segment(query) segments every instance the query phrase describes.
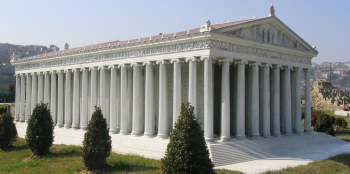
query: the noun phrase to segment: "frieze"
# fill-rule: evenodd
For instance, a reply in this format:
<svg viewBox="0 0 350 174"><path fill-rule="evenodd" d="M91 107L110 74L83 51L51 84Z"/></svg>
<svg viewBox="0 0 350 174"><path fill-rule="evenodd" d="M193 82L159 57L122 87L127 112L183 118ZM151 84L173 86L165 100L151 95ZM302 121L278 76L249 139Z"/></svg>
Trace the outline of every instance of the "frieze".
<svg viewBox="0 0 350 174"><path fill-rule="evenodd" d="M55 66L60 66L65 65L76 64L95 61L99 61L117 59L132 57L146 56L149 55L169 53L179 52L193 50L212 48L217 49L229 51L239 53L249 54L264 57L278 59L295 62L306 63L311 63L311 59L304 57L297 56L281 53L276 52L268 50L234 44L210 39L202 40L188 42L169 45L157 46L158 47L140 49L124 51L119 51L112 53L97 55L87 55L82 57L72 58L57 60L48 61L44 57L45 62L20 65L22 62L15 65L17 70L36 68Z"/></svg>

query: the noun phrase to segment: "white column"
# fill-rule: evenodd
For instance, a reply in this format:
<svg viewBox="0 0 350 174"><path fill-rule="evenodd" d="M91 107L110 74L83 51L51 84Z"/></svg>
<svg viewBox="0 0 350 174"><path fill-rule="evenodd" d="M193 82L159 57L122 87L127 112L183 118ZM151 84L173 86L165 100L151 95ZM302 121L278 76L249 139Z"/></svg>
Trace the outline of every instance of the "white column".
<svg viewBox="0 0 350 174"><path fill-rule="evenodd" d="M26 73L27 79L26 94L26 109L25 120L27 123L31 115L31 99L32 81L31 75L29 72L27 75Z"/></svg>
<svg viewBox="0 0 350 174"><path fill-rule="evenodd" d="M284 67L284 95L285 95L283 99L286 101L282 102L285 104L284 108L284 115L283 115L285 119L284 118L285 131L285 135L289 135L292 133L292 129L291 124L292 126L291 119L291 86L290 71L289 67Z"/></svg>
<svg viewBox="0 0 350 174"><path fill-rule="evenodd" d="M120 66L121 72L121 111L120 128L120 134L124 134L124 135L128 134L127 127L128 122L127 117L127 108L128 110L127 103L127 70L128 72L126 65L122 65Z"/></svg>
<svg viewBox="0 0 350 174"><path fill-rule="evenodd" d="M296 127L295 118L295 111L296 107L295 109L296 95L295 97L296 93L296 88L295 90L296 85L295 78L295 74L294 69L291 69L290 73L291 83L291 116L292 130L292 134L295 130L295 125Z"/></svg>
<svg viewBox="0 0 350 174"><path fill-rule="evenodd" d="M230 132L230 74L229 59L228 61L227 58L225 60L221 60L222 62L221 91L221 140L223 141L231 139Z"/></svg>
<svg viewBox="0 0 350 174"><path fill-rule="evenodd" d="M311 92L310 75L310 70L308 69L304 69L305 75L305 123L304 132L307 133L311 133Z"/></svg>
<svg viewBox="0 0 350 174"><path fill-rule="evenodd" d="M182 95L181 90L182 92L181 75L181 63L179 59L175 59L171 60L171 64L172 62L174 66L173 75L173 127L174 127L179 115L180 115L181 103L182 99L181 97Z"/></svg>
<svg viewBox="0 0 350 174"><path fill-rule="evenodd" d="M92 115L95 111L95 106L97 106L97 84L98 86L97 81L97 72L98 68L96 67L94 67L90 69L91 73L91 88L90 101L91 99L90 103L91 107L90 108L90 113L89 117L90 119ZM89 118L88 120L90 120Z"/></svg>
<svg viewBox="0 0 350 174"><path fill-rule="evenodd" d="M155 110L154 82L154 74L153 65L155 64L148 62L147 62L143 64L146 65L146 71L145 90L145 129L144 136L149 137L153 137L154 128Z"/></svg>
<svg viewBox="0 0 350 174"><path fill-rule="evenodd" d="M267 137L271 136L270 125L270 70L268 65L267 64L263 64L262 66L263 70L263 92L263 100L259 100L262 101L263 101L263 108L262 106L263 111L259 111L262 112L263 120L262 118L263 124L263 126L262 131L263 129L262 135L263 137Z"/></svg>
<svg viewBox="0 0 350 174"><path fill-rule="evenodd" d="M65 92L65 128L69 129L70 127L71 129L72 121L72 88L71 90L72 84L72 71L73 70L69 69L66 71L66 75Z"/></svg>
<svg viewBox="0 0 350 174"><path fill-rule="evenodd" d="M57 97L58 95L57 108L57 126L60 128L62 128L64 123L64 72L65 71L62 70L58 71L58 90Z"/></svg>
<svg viewBox="0 0 350 174"><path fill-rule="evenodd" d="M130 68L128 69L127 82L127 114L127 132L130 133L132 132L132 111L133 113L132 107L133 101L132 103L133 97L133 90L132 92L133 86L133 75L132 68Z"/></svg>
<svg viewBox="0 0 350 174"><path fill-rule="evenodd" d="M107 114L106 109L106 71L107 67L100 67L100 85L99 83L100 97L99 95L100 99L100 107L102 111L102 113L107 122L108 126L109 124L108 125L109 121L109 117L108 119L106 112Z"/></svg>
<svg viewBox="0 0 350 174"><path fill-rule="evenodd" d="M38 78L37 73L33 72L35 73L32 73L32 90L31 95L32 93L31 97L32 95L31 100L31 112L32 114L33 110L37 104L37 100L38 84L38 80L37 80Z"/></svg>
<svg viewBox="0 0 350 174"><path fill-rule="evenodd" d="M119 116L120 118L119 110L120 112L120 73L118 76L117 67L114 65L110 67L111 71L111 86L110 90L111 94L110 99L110 132L114 134L118 133L119 132L118 121L117 123ZM119 86L118 84L119 81Z"/></svg>
<svg viewBox="0 0 350 174"><path fill-rule="evenodd" d="M259 131L259 103L259 68L257 64L255 63L251 63L252 69L252 75L251 84L252 86L251 101L252 117L251 116L252 125L251 130L252 128L252 137L255 138L260 136Z"/></svg>
<svg viewBox="0 0 350 174"><path fill-rule="evenodd" d="M198 119L197 112L197 94L196 96L197 90L197 68L196 70L197 65L197 61L195 57L190 57L192 58L188 58L185 60L189 62L189 95L188 100L190 104L194 107L194 113Z"/></svg>
<svg viewBox="0 0 350 174"><path fill-rule="evenodd" d="M277 137L280 136L281 133L280 128L280 69L278 65L273 65L273 86L272 84L273 90L273 101L271 107L273 108L272 115L272 128L273 136Z"/></svg>
<svg viewBox="0 0 350 174"><path fill-rule="evenodd" d="M237 97L235 103L237 112L236 115L237 128L236 132L236 138L237 138L241 139L246 137L245 134L245 89L245 63L244 63L240 61L236 61L237 67L238 69L237 84L233 84L238 86L237 87L236 90L237 88L236 94L237 92Z"/></svg>
<svg viewBox="0 0 350 174"><path fill-rule="evenodd" d="M162 61L157 62L157 63L159 66L159 116L158 135L156 135L160 138L166 138L168 133L167 130L168 124L168 112L167 87L167 67L166 62Z"/></svg>
<svg viewBox="0 0 350 174"><path fill-rule="evenodd" d="M46 72L44 72L45 77L44 84L44 103L49 103L50 101L50 91L51 93L50 88L50 72L48 71Z"/></svg>
<svg viewBox="0 0 350 174"><path fill-rule="evenodd" d="M132 123L132 135L139 136L140 134L140 103L139 101L141 96L140 94L141 90L140 87L141 83L140 78L140 72L141 74L140 67L141 66L139 63L135 63L130 65L133 67L133 106L132 118L133 116Z"/></svg>
<svg viewBox="0 0 350 174"><path fill-rule="evenodd" d="M73 89L73 121L72 128L77 129L79 129L80 119L80 69L78 68L73 70L74 74Z"/></svg>
<svg viewBox="0 0 350 174"><path fill-rule="evenodd" d="M21 88L21 79L19 74L14 75L16 76L16 86L15 101L15 121L17 122L19 121L20 113L20 98L21 90L20 92Z"/></svg>
<svg viewBox="0 0 350 174"><path fill-rule="evenodd" d="M296 88L295 93L295 118L295 134L300 134L302 130L301 127L301 83L301 69L299 68L295 68L295 90Z"/></svg>
<svg viewBox="0 0 350 174"><path fill-rule="evenodd" d="M87 128L89 115L88 114L88 92L89 94L88 88L89 82L88 78L89 74L89 68L85 68L83 69L82 70L82 86L81 84L82 92L82 96L81 114L81 122L80 120L81 127L79 127L83 130L86 130Z"/></svg>
<svg viewBox="0 0 350 174"><path fill-rule="evenodd" d="M38 75L38 96L37 94L38 98L38 103L44 102L44 95L43 97L44 93L44 79L43 74L41 71Z"/></svg>
<svg viewBox="0 0 350 174"><path fill-rule="evenodd" d="M21 99L20 104L20 119L19 117L20 122L24 122L25 120L25 74L21 74L21 91L20 95L21 93L20 98L21 96L20 101Z"/></svg>
<svg viewBox="0 0 350 174"><path fill-rule="evenodd" d="M205 140L208 142L214 141L213 122L213 117L214 119L213 112L213 79L212 66L212 62L214 58L207 56L209 57L201 57L202 60L204 60L204 132Z"/></svg>
<svg viewBox="0 0 350 174"><path fill-rule="evenodd" d="M54 124L54 126L57 122L57 75L56 71L52 71L51 74L51 91L50 104L50 108L52 117Z"/></svg>

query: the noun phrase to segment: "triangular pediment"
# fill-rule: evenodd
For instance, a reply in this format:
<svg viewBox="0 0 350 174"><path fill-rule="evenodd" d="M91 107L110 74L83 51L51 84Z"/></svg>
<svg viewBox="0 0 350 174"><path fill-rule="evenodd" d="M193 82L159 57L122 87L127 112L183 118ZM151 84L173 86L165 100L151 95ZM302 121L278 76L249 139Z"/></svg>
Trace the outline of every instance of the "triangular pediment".
<svg viewBox="0 0 350 174"><path fill-rule="evenodd" d="M318 53L315 49L306 42L291 29L282 22L276 17L272 16L273 17L267 17L236 24L223 27L219 27L215 29L216 32L223 33L253 40L260 42L265 42L273 44L290 48L293 48L301 50L313 52Z"/></svg>

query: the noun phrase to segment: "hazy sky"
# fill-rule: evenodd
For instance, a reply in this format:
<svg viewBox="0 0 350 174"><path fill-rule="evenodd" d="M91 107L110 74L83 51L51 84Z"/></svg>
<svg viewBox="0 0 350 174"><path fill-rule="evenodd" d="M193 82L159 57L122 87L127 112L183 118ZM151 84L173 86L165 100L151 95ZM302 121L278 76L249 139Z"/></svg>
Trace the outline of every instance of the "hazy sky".
<svg viewBox="0 0 350 174"><path fill-rule="evenodd" d="M23 45L48 45L53 44L63 49L66 42L72 47L88 45L92 43L106 42L118 39L122 40L135 39L163 33L171 33L199 27L209 19L212 23L232 21L251 18L268 16L270 5L274 4L276 16L312 46L316 45L319 55L312 60L317 63L329 61L335 62L340 61L350 61L349 53L350 39L350 1L310 0L305 1L297 0L290 1L286 0L273 1L259 0L242 0L238 1L232 0L223 1L217 0L203 0L199 1L183 0L132 1L132 0L115 1L65 0L33 1L1 0L0 5L0 43L7 43Z"/></svg>

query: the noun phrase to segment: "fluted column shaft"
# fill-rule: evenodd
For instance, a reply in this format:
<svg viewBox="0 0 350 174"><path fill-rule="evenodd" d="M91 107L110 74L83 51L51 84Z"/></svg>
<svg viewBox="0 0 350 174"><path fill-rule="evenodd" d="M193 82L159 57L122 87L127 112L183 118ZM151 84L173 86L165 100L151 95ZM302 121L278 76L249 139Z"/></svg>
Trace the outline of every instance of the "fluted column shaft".
<svg viewBox="0 0 350 174"><path fill-rule="evenodd" d="M21 79L20 75L17 75L16 73L16 86L15 101L16 99L15 104L15 121L17 122L19 121L20 113L20 104L21 96L20 98L21 90Z"/></svg>
<svg viewBox="0 0 350 174"><path fill-rule="evenodd" d="M109 118L107 118L106 105L106 69L105 67L101 67L100 70L100 82L99 86L100 94L100 107L102 111L103 115L106 120L108 125L110 124L108 124L109 122Z"/></svg>
<svg viewBox="0 0 350 174"><path fill-rule="evenodd" d="M111 86L110 90L111 94L110 99L110 132L114 134L119 132L118 122L117 124L117 122L120 117L119 110L120 112L120 85L118 85L118 81L120 84L120 73L118 76L117 67L113 66L111 68Z"/></svg>
<svg viewBox="0 0 350 174"><path fill-rule="evenodd" d="M147 63L146 66L146 71L145 90L145 129L144 136L151 137L153 136L154 128L155 110L155 106L154 87L154 73L153 66L151 63Z"/></svg>
<svg viewBox="0 0 350 174"><path fill-rule="evenodd" d="M57 97L58 95L57 108L57 125L59 128L63 127L64 121L64 88L64 71L62 70L61 69L58 73L58 92Z"/></svg>
<svg viewBox="0 0 350 174"><path fill-rule="evenodd" d="M167 66L164 62L160 62L159 65L159 114L158 137L161 138L166 138L167 136L168 110L167 90Z"/></svg>
<svg viewBox="0 0 350 174"><path fill-rule="evenodd" d="M310 70L306 69L304 70L305 74L305 123L304 132L306 133L310 133L311 131L311 92L310 75Z"/></svg>
<svg viewBox="0 0 350 174"><path fill-rule="evenodd" d="M259 68L257 64L255 63L254 63L250 66L252 66L252 77L251 81L252 89L251 97L252 97L250 101L251 101L250 105L251 105L252 112L251 120L252 124L251 130L252 128L252 135L251 135L254 139L254 137L258 137L260 136L259 131L259 90Z"/></svg>
<svg viewBox="0 0 350 174"><path fill-rule="evenodd" d="M120 133L123 134L128 134L127 129L127 120L127 89L127 67L123 66L121 66L121 111L120 128Z"/></svg>
<svg viewBox="0 0 350 174"><path fill-rule="evenodd" d="M72 127L75 129L79 129L80 119L80 69L75 69L74 72L73 90L73 122Z"/></svg>
<svg viewBox="0 0 350 174"><path fill-rule="evenodd" d="M44 102L44 79L43 74L41 71L38 75L38 95L37 93L38 97L38 103L43 102Z"/></svg>
<svg viewBox="0 0 350 174"><path fill-rule="evenodd" d="M301 133L301 99L301 72L300 68L296 68L295 71L295 133L297 134Z"/></svg>
<svg viewBox="0 0 350 174"><path fill-rule="evenodd" d="M48 71L49 72L45 72L44 76L45 74L44 89L44 103L49 103L50 101L50 91L51 93L50 88L50 72Z"/></svg>
<svg viewBox="0 0 350 174"><path fill-rule="evenodd" d="M176 59L177 60L172 60L174 68L173 71L173 128L178 119L178 117L180 114L181 105L182 97L181 98L182 94L181 89L182 89L181 76L181 67L180 60Z"/></svg>
<svg viewBox="0 0 350 174"><path fill-rule="evenodd" d="M212 64L212 58L208 57L202 59L204 59L204 132L205 140L209 142L214 141L213 122L214 122L213 117L214 119L213 112L213 83Z"/></svg>
<svg viewBox="0 0 350 174"><path fill-rule="evenodd" d="M291 116L292 130L292 134L295 130L296 126L295 117L296 119L295 115L296 117L295 113L296 109L295 107L296 97L296 84L295 71L293 70L290 71L291 85Z"/></svg>
<svg viewBox="0 0 350 174"><path fill-rule="evenodd" d="M57 122L57 75L56 71L52 71L54 72L51 72L51 92L50 103L50 107L52 118L55 125Z"/></svg>
<svg viewBox="0 0 350 174"><path fill-rule="evenodd" d="M270 73L269 66L265 64L265 65L262 66L263 70L263 96L263 102L262 106L263 111L259 111L262 112L263 119L263 126L262 131L263 129L262 135L263 137L267 137L271 135L270 130Z"/></svg>
<svg viewBox="0 0 350 174"><path fill-rule="evenodd" d="M25 74L21 74L21 91L20 95L21 93L20 97L21 95L20 110L20 119L19 117L20 122L24 122L25 120Z"/></svg>
<svg viewBox="0 0 350 174"><path fill-rule="evenodd" d="M31 100L31 112L32 114L33 110L37 104L37 100L38 84L38 78L37 73L32 73L32 90L31 95L32 93L31 97L32 95Z"/></svg>
<svg viewBox="0 0 350 174"><path fill-rule="evenodd" d="M89 70L88 68L84 68L82 71L82 98L81 113L82 111L81 118L81 127L79 127L83 130L86 130L87 128L89 118L88 111L88 96L89 90L88 92L89 79L88 81L89 74Z"/></svg>
<svg viewBox="0 0 350 174"><path fill-rule="evenodd" d="M140 84L141 86L140 75L140 65L138 64L134 64L133 67L133 107L132 106L133 110L132 115L133 116L132 123L132 135L140 136L140 103L139 101L141 96L140 91L141 93Z"/></svg>
<svg viewBox="0 0 350 174"><path fill-rule="evenodd" d="M274 117L270 120L272 120L272 131L274 136L280 136L280 97L280 70L278 66L279 65L274 65L273 68L273 97L272 108L273 106L272 117Z"/></svg>
<svg viewBox="0 0 350 174"><path fill-rule="evenodd" d="M223 60L222 64L222 68L221 93L221 140L224 141L230 139L231 139L230 132L230 76L229 61L227 60Z"/></svg>
<svg viewBox="0 0 350 174"><path fill-rule="evenodd" d="M25 120L27 123L29 119L32 112L31 111L31 98L32 82L31 74L28 73L27 75L27 79L26 94L26 111Z"/></svg>
<svg viewBox="0 0 350 174"><path fill-rule="evenodd" d="M71 90L72 84L72 69L71 71L70 69L66 71L65 95L65 128L71 128L72 122L72 98L71 93L72 95L72 88Z"/></svg>
<svg viewBox="0 0 350 174"><path fill-rule="evenodd" d="M291 112L291 84L290 71L289 67L285 67L284 74L284 95L286 95L282 98L286 101L283 102L285 106L284 113L284 117L285 135L289 135L292 133Z"/></svg>
<svg viewBox="0 0 350 174"><path fill-rule="evenodd" d="M198 119L197 110L197 94L196 96L197 90L197 63L195 59L196 58L191 58L188 60L189 64L189 98L188 100L190 104L194 107L194 113Z"/></svg>
<svg viewBox="0 0 350 174"><path fill-rule="evenodd" d="M90 103L91 107L90 108L90 113L89 118L90 118L92 117L90 116L94 113L95 109L95 106L97 106L97 84L98 86L97 81L97 69L98 71L97 67L93 67L92 69L91 67L91 88L90 101L91 99ZM91 119L89 119L87 119L89 120Z"/></svg>
<svg viewBox="0 0 350 174"><path fill-rule="evenodd" d="M237 68L238 73L237 80L237 84L233 84L236 85L237 85L237 92L236 90L237 96L236 101L235 101L237 113L236 114L237 129L236 132L236 138L245 138L245 106L245 64L241 62L237 62L236 61L238 70Z"/></svg>

